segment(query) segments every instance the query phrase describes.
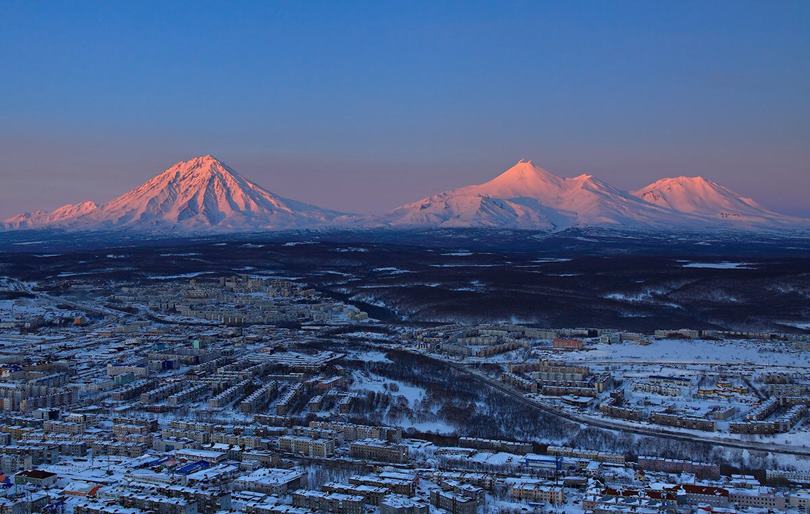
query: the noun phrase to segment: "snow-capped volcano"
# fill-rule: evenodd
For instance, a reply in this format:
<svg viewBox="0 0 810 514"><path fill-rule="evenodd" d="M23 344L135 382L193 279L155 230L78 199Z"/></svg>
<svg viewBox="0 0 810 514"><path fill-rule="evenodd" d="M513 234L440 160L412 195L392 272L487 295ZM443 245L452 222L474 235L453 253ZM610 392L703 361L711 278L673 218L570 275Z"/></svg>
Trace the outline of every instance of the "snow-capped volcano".
<svg viewBox="0 0 810 514"><path fill-rule="evenodd" d="M437 194L395 209L383 221L390 226L431 226L454 227L463 226L542 229L561 229L573 226L603 226L626 227L669 223L677 216L670 211L642 201L587 174L569 178L559 177L537 166L532 161L522 160L490 181Z"/></svg>
<svg viewBox="0 0 810 514"><path fill-rule="evenodd" d="M244 178L231 168L210 154L177 163L138 187L100 206L90 202L66 206L49 213L38 212L16 216L5 221L6 228L127 229L139 231L168 231L191 232L271 230L304 228L331 224L347 218L343 214L281 197Z"/></svg>
<svg viewBox="0 0 810 514"><path fill-rule="evenodd" d="M680 177L663 179L631 193L619 190L587 174L567 178L559 177L526 160L522 160L489 181L436 194L402 206L381 217L368 218L336 212L281 197L248 180L210 154L177 163L138 187L102 205L89 201L64 206L50 212L36 211L11 217L0 224L6 230L52 228L75 230L125 230L168 233L240 232L310 228L351 227L429 228L482 227L554 231L587 226L626 229L687 230L765 230L810 229L810 221L777 214L718 184L700 177Z"/></svg>
<svg viewBox="0 0 810 514"><path fill-rule="evenodd" d="M633 195L651 204L708 220L747 223L780 223L791 221L789 217L778 214L759 205L753 199L745 197L715 182L699 176L693 177L680 176L673 178L663 178L638 190L632 192Z"/></svg>

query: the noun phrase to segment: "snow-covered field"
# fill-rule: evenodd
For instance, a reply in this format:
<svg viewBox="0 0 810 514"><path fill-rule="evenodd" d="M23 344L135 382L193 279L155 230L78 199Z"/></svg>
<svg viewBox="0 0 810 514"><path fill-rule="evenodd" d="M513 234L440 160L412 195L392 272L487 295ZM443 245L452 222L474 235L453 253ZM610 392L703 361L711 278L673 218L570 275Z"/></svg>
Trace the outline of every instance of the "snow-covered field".
<svg viewBox="0 0 810 514"><path fill-rule="evenodd" d="M371 372L357 370L352 373L353 382L350 390L363 391L371 391L380 393L385 392L390 392L395 395L400 395L405 396L412 408L420 401L424 399L425 395L424 389L408 384L404 382L390 379Z"/></svg>
<svg viewBox="0 0 810 514"><path fill-rule="evenodd" d="M751 269L753 265L751 263L723 261L719 262L701 262L681 261L681 267L686 268L709 269L723 269L727 270L742 269Z"/></svg>
<svg viewBox="0 0 810 514"><path fill-rule="evenodd" d="M394 275L399 274L412 273L414 272L410 270L394 267L380 267L372 269L372 271L380 273L384 273Z"/></svg>
<svg viewBox="0 0 810 514"><path fill-rule="evenodd" d="M803 330L810 330L810 322L783 322L780 324L787 326L800 329Z"/></svg>
<svg viewBox="0 0 810 514"><path fill-rule="evenodd" d="M441 268L463 268L467 267L476 268L485 268L496 267L503 266L509 263L487 264L474 264L456 263L457 264L450 263L447 264L431 264L430 267Z"/></svg>
<svg viewBox="0 0 810 514"><path fill-rule="evenodd" d="M205 271L203 272L192 272L180 274L170 275L154 275L146 277L155 280L173 280L187 278L192 278L200 276L205 275L213 274L214 272Z"/></svg>
<svg viewBox="0 0 810 514"><path fill-rule="evenodd" d="M357 392L364 392L369 391L379 393L388 393L395 397L405 397L410 410L409 414L396 416L396 419L388 418L383 421L398 426L404 429L413 428L420 431L447 434L456 432L456 428L435 415L417 415L420 409L420 405L425 399L427 395L426 391L422 388L405 382L384 377L375 373L362 370L356 370L352 372L353 382L350 389ZM375 355L370 352L364 352L369 359L388 359L380 352L374 352L380 355Z"/></svg>
<svg viewBox="0 0 810 514"><path fill-rule="evenodd" d="M368 351L350 351L345 354L348 359L354 359L366 362L375 362L390 363L394 362L388 358L384 352L373 350ZM367 334L365 333L357 332L356 334Z"/></svg>
<svg viewBox="0 0 810 514"><path fill-rule="evenodd" d="M725 363L769 365L799 367L810 367L810 354L800 351L786 343L769 341L725 340L720 341L704 340L683 340L663 339L654 341L647 345L641 345L634 343L606 344L597 344L586 350L566 354L566 359L584 361L647 361L697 363Z"/></svg>
<svg viewBox="0 0 810 514"><path fill-rule="evenodd" d="M58 308L50 302L43 302L28 298L20 298L12 300L0 300L0 319L7 319L40 317L46 320L52 320L57 318L74 317L80 316L82 313L77 310Z"/></svg>

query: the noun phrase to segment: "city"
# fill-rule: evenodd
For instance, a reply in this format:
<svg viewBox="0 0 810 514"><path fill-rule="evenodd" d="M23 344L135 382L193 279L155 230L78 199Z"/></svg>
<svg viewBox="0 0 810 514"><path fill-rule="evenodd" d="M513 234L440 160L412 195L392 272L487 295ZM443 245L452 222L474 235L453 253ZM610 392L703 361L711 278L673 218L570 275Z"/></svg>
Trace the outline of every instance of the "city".
<svg viewBox="0 0 810 514"><path fill-rule="evenodd" d="M39 282L4 279L2 309L2 412L0 462L5 478L1 512L159 513L301 513L546 512L760 512L809 508L810 480L807 416L810 336L793 333L748 333L717 330L661 329L647 333L595 328L540 328L504 323L419 325L378 321L354 305L328 298L301 281L254 274L173 274L145 280L110 280L63 273Z"/></svg>
<svg viewBox="0 0 810 514"><path fill-rule="evenodd" d="M810 499L810 0L548 0L384 1L184 0L0 0L0 463L0 514L809 514Z"/></svg>

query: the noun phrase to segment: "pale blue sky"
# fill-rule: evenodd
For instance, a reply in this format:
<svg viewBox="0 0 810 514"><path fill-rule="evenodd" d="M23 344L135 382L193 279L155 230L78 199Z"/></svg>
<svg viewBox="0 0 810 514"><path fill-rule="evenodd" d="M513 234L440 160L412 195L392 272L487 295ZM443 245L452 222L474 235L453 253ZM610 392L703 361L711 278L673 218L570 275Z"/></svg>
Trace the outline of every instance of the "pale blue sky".
<svg viewBox="0 0 810 514"><path fill-rule="evenodd" d="M0 177L0 216L87 199L103 201L136 185L176 161L201 153L214 153L249 178L277 193L336 209L376 213L436 191L488 179L523 157L564 176L588 172L621 188L632 189L667 175L705 175L782 212L810 213L810 2L683 1L459 2L167 2L0 1Z"/></svg>

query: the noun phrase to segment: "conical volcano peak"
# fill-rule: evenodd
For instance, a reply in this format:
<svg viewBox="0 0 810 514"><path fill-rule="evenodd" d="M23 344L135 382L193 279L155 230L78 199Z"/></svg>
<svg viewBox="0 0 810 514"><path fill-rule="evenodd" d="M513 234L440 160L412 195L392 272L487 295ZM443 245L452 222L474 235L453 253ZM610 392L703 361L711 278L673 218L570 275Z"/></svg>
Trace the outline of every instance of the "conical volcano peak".
<svg viewBox="0 0 810 514"><path fill-rule="evenodd" d="M560 188L562 179L535 164L533 161L523 159L493 179L478 186L482 193L489 194L493 196L523 196L524 193L529 194L534 191Z"/></svg>
<svg viewBox="0 0 810 514"><path fill-rule="evenodd" d="M533 160L526 159L522 159L517 162L511 167L501 174L513 172L532 172L536 173L538 172L549 173L537 165Z"/></svg>
<svg viewBox="0 0 810 514"><path fill-rule="evenodd" d="M234 170L210 153L176 163L132 190L99 206L91 202L64 206L50 213L28 215L23 218L6 221L5 225L20 228L52 226L63 228L126 228L138 231L189 231L193 232L277 229L294 229L332 223L341 214L282 197L241 176Z"/></svg>
<svg viewBox="0 0 810 514"><path fill-rule="evenodd" d="M204 154L197 156L193 157L184 161L180 161L176 164L186 164L191 166L210 165L215 165L226 166L222 161L212 154Z"/></svg>
<svg viewBox="0 0 810 514"><path fill-rule="evenodd" d="M184 175L195 174L226 174L236 176L240 176L237 172L222 161L211 154L206 154L186 160L177 162L163 173Z"/></svg>
<svg viewBox="0 0 810 514"><path fill-rule="evenodd" d="M586 174L571 178L562 178L536 165L531 161L522 159L501 174L486 182L445 192L402 207L394 211L390 219L392 224L439 224L443 226L457 226L461 222L476 226L513 226L523 228L559 229L577 225L629 226L655 222L660 211L640 200L614 188Z"/></svg>

